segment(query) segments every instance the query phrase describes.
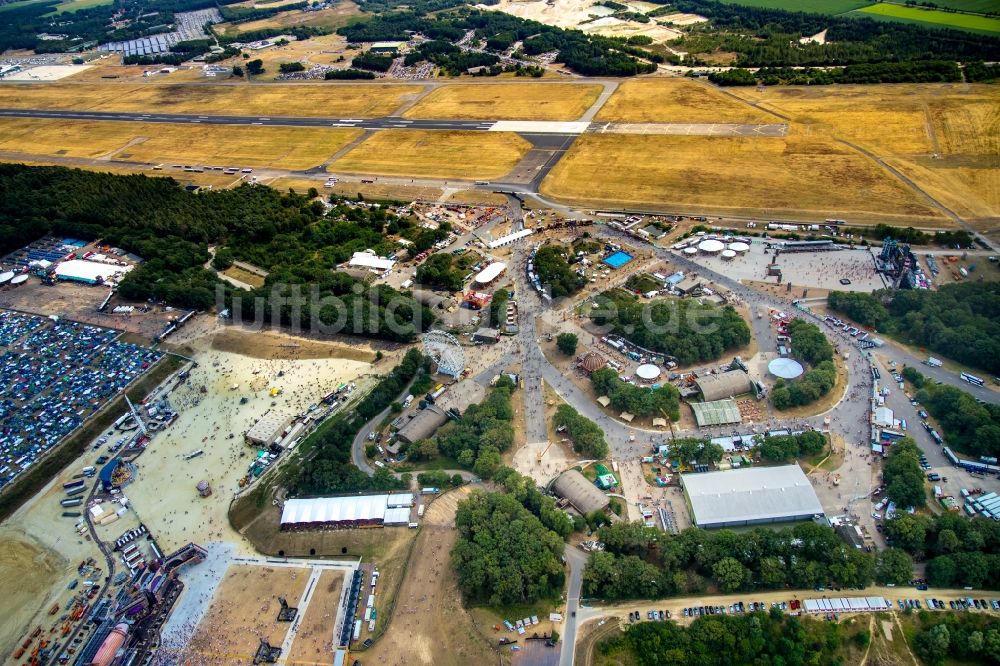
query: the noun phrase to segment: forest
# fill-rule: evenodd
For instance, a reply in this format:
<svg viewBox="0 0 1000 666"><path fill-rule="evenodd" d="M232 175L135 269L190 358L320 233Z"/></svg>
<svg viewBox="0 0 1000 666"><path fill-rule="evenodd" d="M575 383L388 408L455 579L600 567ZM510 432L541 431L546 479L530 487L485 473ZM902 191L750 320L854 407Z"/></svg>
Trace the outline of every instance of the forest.
<svg viewBox="0 0 1000 666"><path fill-rule="evenodd" d="M470 405L458 420L453 420L441 427L435 436L439 453L456 460L462 468L470 469L481 478L490 479L501 466L501 454L509 450L514 443L513 408L510 400L516 386L508 376L501 376L484 401L477 405Z"/></svg>
<svg viewBox="0 0 1000 666"><path fill-rule="evenodd" d="M976 613L949 613L933 614L924 612L918 613L917 622L918 626L913 639L913 651L929 666L941 666L946 663L959 663L971 665L997 665L1000 652L1000 621L992 616Z"/></svg>
<svg viewBox="0 0 1000 666"><path fill-rule="evenodd" d="M547 528L510 493L475 490L467 499L459 502L455 520L458 537L451 553L452 566L467 604L485 604L493 607L535 603L539 601L557 598L564 586L564 570L560 559L564 549L564 538Z"/></svg>
<svg viewBox="0 0 1000 666"><path fill-rule="evenodd" d="M841 69L774 67L764 67L754 72L741 68L711 73L708 77L711 82L721 86L784 85L872 84L879 83L915 83L958 82L963 80L963 72L954 61L918 61L914 62L886 62L849 65Z"/></svg>
<svg viewBox="0 0 1000 666"><path fill-rule="evenodd" d="M1000 589L1000 523L982 517L968 518L959 514L946 512L936 515L900 513L885 523L885 535L892 545L909 553L917 560L926 562L926 577L930 586L947 588L969 586L977 588Z"/></svg>
<svg viewBox="0 0 1000 666"><path fill-rule="evenodd" d="M888 312L884 306L880 296L864 292L847 292L831 291L828 295L827 304L831 310L842 314L861 326L872 328L880 328L888 317Z"/></svg>
<svg viewBox="0 0 1000 666"><path fill-rule="evenodd" d="M284 194L265 186L245 185L235 189L188 193L172 178L152 178L141 175L116 175L63 168L2 164L0 168L0 252L6 253L51 232L86 239L102 238L105 243L126 249L146 259L120 284L120 295L136 302L151 299L177 307L205 310L217 305L217 292L222 294L226 306L245 321L289 325L297 321L305 329L337 327L341 332L408 342L433 322L433 314L410 297L383 285L357 291L358 280L332 269L358 251L369 247L385 253L394 247L383 232L417 232L411 222L383 210L341 201L326 213L322 202L291 192ZM241 292L218 281L213 273L205 269L209 243L226 247L235 257L271 271L266 285L251 292Z"/></svg>
<svg viewBox="0 0 1000 666"><path fill-rule="evenodd" d="M534 269L543 287L548 289L550 294L554 299L570 295L582 288L585 283L584 278L577 274L568 262L567 257L571 256L565 247L551 242L538 249L534 256Z"/></svg>
<svg viewBox="0 0 1000 666"><path fill-rule="evenodd" d="M376 387L349 412L340 413L327 420L302 443L301 451L311 453L306 464L301 456L290 461L285 472L289 493L298 496L309 496L360 491L404 489L408 484L383 468L370 477L351 463L351 450L354 438L363 426L371 419L398 400L403 392L416 377L429 374L431 362L416 349L410 349L397 367L380 380Z"/></svg>
<svg viewBox="0 0 1000 666"><path fill-rule="evenodd" d="M673 356L682 365L716 360L728 351L749 344L751 337L749 326L733 307L699 303L695 300L673 298L644 301L622 290L605 291L594 299L599 307L593 309L590 316L597 325L610 327L610 332L617 334L644 348Z"/></svg>
<svg viewBox="0 0 1000 666"><path fill-rule="evenodd" d="M927 498L925 487L925 478L918 460L923 453L911 437L905 437L892 444L888 457L883 465L883 479L886 495L899 509L920 508L926 506Z"/></svg>
<svg viewBox="0 0 1000 666"><path fill-rule="evenodd" d="M875 557L845 544L830 527L811 522L780 529L758 528L736 531L724 529L708 531L691 527L676 535L666 535L659 529L646 527L640 522L620 522L599 528L599 540L605 544L605 551L592 553L583 575L583 595L606 600L629 599L653 599L664 596L702 594L712 585L724 593L786 588L811 589L817 586L864 587L871 583L875 574Z"/></svg>
<svg viewBox="0 0 1000 666"><path fill-rule="evenodd" d="M668 418L673 421L679 421L679 392L672 384L666 383L657 388L638 386L624 382L613 368L603 368L594 372L590 376L591 383L599 396L607 396L610 400L610 404L616 411L625 411L640 417Z"/></svg>
<svg viewBox="0 0 1000 666"><path fill-rule="evenodd" d="M628 657L617 663L636 663L642 666L722 666L768 664L787 666L804 666L808 664L840 664L836 657L847 639L845 628L838 623L788 616L778 611L760 611L739 615L701 616L689 626L683 627L674 622L642 622L630 625L622 636L601 642L598 647L598 654L614 657ZM870 638L865 630L862 641Z"/></svg>

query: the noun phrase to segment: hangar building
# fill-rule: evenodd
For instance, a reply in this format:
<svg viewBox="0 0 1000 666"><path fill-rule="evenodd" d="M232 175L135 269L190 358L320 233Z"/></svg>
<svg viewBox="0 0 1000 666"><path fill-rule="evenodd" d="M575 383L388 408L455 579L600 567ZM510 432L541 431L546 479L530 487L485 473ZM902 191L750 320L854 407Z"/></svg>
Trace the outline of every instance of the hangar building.
<svg viewBox="0 0 1000 666"><path fill-rule="evenodd" d="M714 401L749 393L753 390L753 384L748 374L741 370L731 370L723 373L703 376L696 379L695 383L705 401Z"/></svg>
<svg viewBox="0 0 1000 666"><path fill-rule="evenodd" d="M682 482L695 525L702 528L713 528L746 526L812 519L825 513L811 484L799 466L792 464L775 467L755 467L736 470L682 475Z"/></svg>
<svg viewBox="0 0 1000 666"><path fill-rule="evenodd" d="M248 442L255 445L266 447L281 439L282 434L293 419L287 414L273 409L267 411L250 429L246 435Z"/></svg>
<svg viewBox="0 0 1000 666"><path fill-rule="evenodd" d="M585 515L593 511L603 509L609 505L610 501L606 495L578 471L571 469L561 474L554 483L553 488L557 494L570 502L580 513Z"/></svg>

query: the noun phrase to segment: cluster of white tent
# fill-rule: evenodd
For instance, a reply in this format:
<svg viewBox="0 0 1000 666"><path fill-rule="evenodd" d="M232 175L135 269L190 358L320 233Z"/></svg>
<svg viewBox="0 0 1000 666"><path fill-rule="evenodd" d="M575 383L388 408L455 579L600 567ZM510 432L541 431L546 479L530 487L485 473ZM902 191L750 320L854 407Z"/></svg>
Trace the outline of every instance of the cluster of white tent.
<svg viewBox="0 0 1000 666"><path fill-rule="evenodd" d="M891 603L883 597L851 597L853 598L808 599L804 601L803 606L804 610L809 613L842 613L875 612L891 610Z"/></svg>

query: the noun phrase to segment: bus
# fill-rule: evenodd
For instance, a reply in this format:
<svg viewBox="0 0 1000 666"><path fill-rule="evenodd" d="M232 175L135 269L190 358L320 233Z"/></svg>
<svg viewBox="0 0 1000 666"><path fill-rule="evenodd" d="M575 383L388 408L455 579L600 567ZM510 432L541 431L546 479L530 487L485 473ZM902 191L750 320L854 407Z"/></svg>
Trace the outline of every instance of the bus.
<svg viewBox="0 0 1000 666"><path fill-rule="evenodd" d="M978 386L984 386L984 380L968 373L962 372L960 375L961 379L973 385Z"/></svg>

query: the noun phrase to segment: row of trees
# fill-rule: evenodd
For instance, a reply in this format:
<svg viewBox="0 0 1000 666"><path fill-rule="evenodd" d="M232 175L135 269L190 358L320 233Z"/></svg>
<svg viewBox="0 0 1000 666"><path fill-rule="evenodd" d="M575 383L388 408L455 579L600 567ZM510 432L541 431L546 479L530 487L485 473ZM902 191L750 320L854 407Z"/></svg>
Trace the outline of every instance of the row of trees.
<svg viewBox="0 0 1000 666"><path fill-rule="evenodd" d="M671 384L665 384L656 389L638 386L624 382L612 368L603 368L591 374L591 382L598 395L607 396L612 407L617 410L626 411L636 416L647 416L667 418L673 421L679 420L679 391Z"/></svg>
<svg viewBox="0 0 1000 666"><path fill-rule="evenodd" d="M644 348L673 356L683 365L698 362L705 362L717 359L727 351L748 344L751 338L749 326L731 305L720 307L710 304L702 304L694 300L673 298L644 301L623 290L612 290L600 294L595 300L599 306L591 311L591 317L596 324L610 327L611 331Z"/></svg>
<svg viewBox="0 0 1000 666"><path fill-rule="evenodd" d="M722 446L714 443L707 439L693 438L676 438L671 440L668 446L669 457L674 460L687 465L693 463L708 465L718 463L723 457L725 452Z"/></svg>
<svg viewBox="0 0 1000 666"><path fill-rule="evenodd" d="M940 666L946 663L959 663L973 665L987 665L1000 663L1000 621L990 616L976 613L951 613L933 614L923 610L918 615L919 626L913 640L914 651L929 666Z"/></svg>
<svg viewBox="0 0 1000 666"><path fill-rule="evenodd" d="M871 583L876 573L876 561L872 555L847 545L827 526L811 523L780 529L756 528L744 531L687 529L674 536L638 523L622 522L600 528L599 538L605 545L605 551L592 553L583 575L584 595L604 599L647 598L679 594L697 594L705 591L709 580L724 593L789 587L806 589L831 584L841 587L864 587ZM901 562L888 559L881 566L887 579L905 581L912 577L912 569L907 567L908 557Z"/></svg>
<svg viewBox="0 0 1000 666"><path fill-rule="evenodd" d="M455 522L458 536L450 555L459 586L467 603L484 603L493 606L506 606L514 604L528 604L557 597L564 587L564 573L561 558L564 548L563 537L542 525L541 521L509 493L475 491L458 505Z"/></svg>
<svg viewBox="0 0 1000 666"><path fill-rule="evenodd" d="M302 463L297 459L286 467L285 477L290 493L294 495L318 495L368 490L389 490L406 488L409 482L397 478L385 468L377 470L371 478L351 463L351 450L354 438L367 422L395 402L413 379L419 375L429 373L431 362L416 349L410 349L399 364L350 412L338 414L323 424L303 442L301 449L312 454L307 463Z"/></svg>
<svg viewBox="0 0 1000 666"><path fill-rule="evenodd" d="M866 292L847 292L831 291L828 295L827 305L830 309L845 315L860 325L873 328L880 327L888 317L888 312L884 306L881 297Z"/></svg>
<svg viewBox="0 0 1000 666"><path fill-rule="evenodd" d="M839 664L838 654L846 639L844 627L838 623L788 616L779 611L757 612L740 615L699 616L688 628L672 622L642 622L629 626L623 635L599 643L598 653L610 656L626 654L631 658L614 663L636 663L642 666L715 666L747 664L772 664L786 666L804 666L808 664ZM864 643L871 637L864 631L859 642Z"/></svg>
<svg viewBox="0 0 1000 666"><path fill-rule="evenodd" d="M722 86L775 85L818 85L843 84L907 83L962 82L962 72L955 61L888 62L850 65L841 69L776 67L762 67L754 73L741 67L709 74L709 81Z"/></svg>
<svg viewBox="0 0 1000 666"><path fill-rule="evenodd" d="M572 406L564 403L558 407L553 417L553 424L557 429L564 428L568 437L573 443L574 451L590 459L604 459L608 454L608 446L604 438L604 433L594 422L578 413Z"/></svg>

